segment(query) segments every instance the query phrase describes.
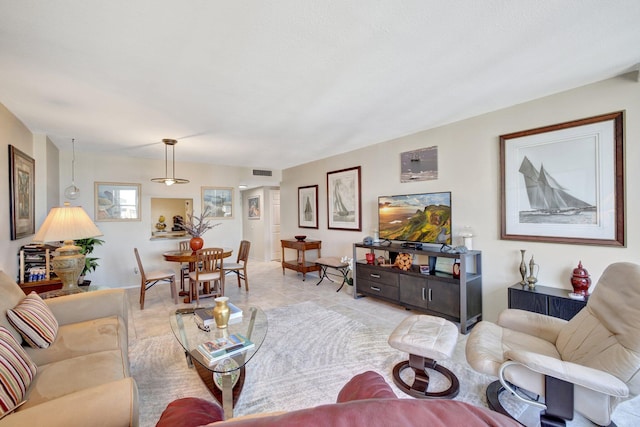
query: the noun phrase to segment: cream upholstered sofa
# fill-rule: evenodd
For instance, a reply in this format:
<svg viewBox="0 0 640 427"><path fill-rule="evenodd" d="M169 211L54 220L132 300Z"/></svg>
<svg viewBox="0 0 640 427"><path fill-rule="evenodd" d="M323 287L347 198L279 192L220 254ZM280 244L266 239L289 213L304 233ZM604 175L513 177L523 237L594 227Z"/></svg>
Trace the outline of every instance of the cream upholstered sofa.
<svg viewBox="0 0 640 427"><path fill-rule="evenodd" d="M0 391L0 426L26 426L30 425L65 426L91 425L96 426L138 426L138 400L137 387L129 372L127 323L128 319L128 301L124 290L110 289L41 300L35 293L27 298L19 286L4 272L0 271L0 358L5 368L0 373L4 385L7 381L15 388L14 392ZM15 319L15 313L21 313L15 306L28 307L28 303L36 307L35 317L49 318L53 315L55 327L41 331L32 341L48 340L52 341L46 348L34 347L19 332L20 325ZM22 387L13 377L27 378L27 387ZM18 402L14 411L6 405L13 400ZM12 365L5 361L13 356L20 360ZM12 347L11 336L20 344L17 348ZM7 315L12 314L11 322Z"/></svg>

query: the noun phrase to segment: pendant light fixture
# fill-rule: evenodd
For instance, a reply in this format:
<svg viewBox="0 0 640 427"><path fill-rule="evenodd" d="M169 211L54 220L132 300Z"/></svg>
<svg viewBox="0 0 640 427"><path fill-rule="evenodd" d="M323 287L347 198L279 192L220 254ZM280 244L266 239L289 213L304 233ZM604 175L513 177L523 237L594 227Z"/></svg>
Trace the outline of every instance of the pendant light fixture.
<svg viewBox="0 0 640 427"><path fill-rule="evenodd" d="M168 186L175 184L185 184L190 182L188 179L175 178L175 145L177 144L177 140L173 139L163 139L162 141L165 145L165 178L155 178L151 179L152 182L163 183ZM168 172L168 148L170 145L172 148L172 173L170 178Z"/></svg>
<svg viewBox="0 0 640 427"><path fill-rule="evenodd" d="M72 158L72 184L65 189L64 194L67 199L74 200L78 198L80 194L80 190L75 184L75 139L72 139L72 149L73 153Z"/></svg>

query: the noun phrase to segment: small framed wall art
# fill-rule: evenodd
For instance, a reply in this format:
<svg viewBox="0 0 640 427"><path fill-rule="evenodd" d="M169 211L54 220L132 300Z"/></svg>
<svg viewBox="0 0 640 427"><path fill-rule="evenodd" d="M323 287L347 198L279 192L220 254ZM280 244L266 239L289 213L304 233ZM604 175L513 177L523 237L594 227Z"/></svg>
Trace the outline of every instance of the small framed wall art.
<svg viewBox="0 0 640 427"><path fill-rule="evenodd" d="M122 221L141 221L140 197L141 197L140 184L130 183L96 182L94 184L95 222Z"/></svg>
<svg viewBox="0 0 640 427"><path fill-rule="evenodd" d="M203 212L208 212L207 218L218 219L233 219L233 193L234 189L229 187L201 187L202 201L202 206Z"/></svg>
<svg viewBox="0 0 640 427"><path fill-rule="evenodd" d="M9 144L9 173L10 201L10 230L11 240L16 240L31 235L35 233L35 160L13 146Z"/></svg>
<svg viewBox="0 0 640 427"><path fill-rule="evenodd" d="M309 228L318 229L318 185L311 185L311 186L298 187L298 226L301 228Z"/></svg>
<svg viewBox="0 0 640 427"><path fill-rule="evenodd" d="M261 216L260 213L261 206L260 205L260 195L250 196L247 198L248 206L248 219L253 220L259 220Z"/></svg>
<svg viewBox="0 0 640 427"><path fill-rule="evenodd" d="M361 231L361 166L335 171L327 172L327 195L328 229L336 229L357 231Z"/></svg>
<svg viewBox="0 0 640 427"><path fill-rule="evenodd" d="M430 180L434 180L438 179L438 151L437 146L424 148L401 153L401 175L400 179L401 183Z"/></svg>

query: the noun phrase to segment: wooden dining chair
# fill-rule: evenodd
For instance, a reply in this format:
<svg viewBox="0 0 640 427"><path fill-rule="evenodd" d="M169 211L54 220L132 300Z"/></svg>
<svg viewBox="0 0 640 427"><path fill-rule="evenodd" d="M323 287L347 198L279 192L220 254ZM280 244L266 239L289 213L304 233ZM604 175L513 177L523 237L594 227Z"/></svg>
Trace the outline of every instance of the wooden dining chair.
<svg viewBox="0 0 640 427"><path fill-rule="evenodd" d="M165 282L170 284L171 294L174 300L174 304L178 304L178 296L175 279L175 274L172 269L156 270L146 273L142 264L139 253L137 248L133 248L141 277L140 301L140 307L142 311L144 308L145 292L157 283Z"/></svg>
<svg viewBox="0 0 640 427"><path fill-rule="evenodd" d="M221 248L204 248L196 251L196 267L195 271L190 271L189 276L191 299L195 298L197 304L200 296L199 293L200 284L203 284L203 294L210 296L224 296L224 274L222 273L223 265L223 256L224 250Z"/></svg>
<svg viewBox="0 0 640 427"><path fill-rule="evenodd" d="M181 292L187 291L185 284L189 282L189 272L190 270L189 263L180 263L180 286ZM179 242L179 250L182 252L189 251L190 249L189 240L184 240Z"/></svg>
<svg viewBox="0 0 640 427"><path fill-rule="evenodd" d="M234 273L237 275L238 287L241 287L241 280L244 280L245 285L245 289L248 293L249 290L247 274L247 270L246 270L249 254L251 243L246 240L241 240L237 258L237 261L234 263L226 263L223 268L225 276L230 273Z"/></svg>

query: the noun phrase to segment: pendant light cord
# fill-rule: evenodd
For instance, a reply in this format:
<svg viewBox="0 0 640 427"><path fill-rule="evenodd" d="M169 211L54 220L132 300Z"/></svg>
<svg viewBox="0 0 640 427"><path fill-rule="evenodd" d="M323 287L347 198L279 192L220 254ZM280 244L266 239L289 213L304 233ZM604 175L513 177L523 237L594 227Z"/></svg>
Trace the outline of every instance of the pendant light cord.
<svg viewBox="0 0 640 427"><path fill-rule="evenodd" d="M72 141L72 183L75 187L75 138L73 138Z"/></svg>

